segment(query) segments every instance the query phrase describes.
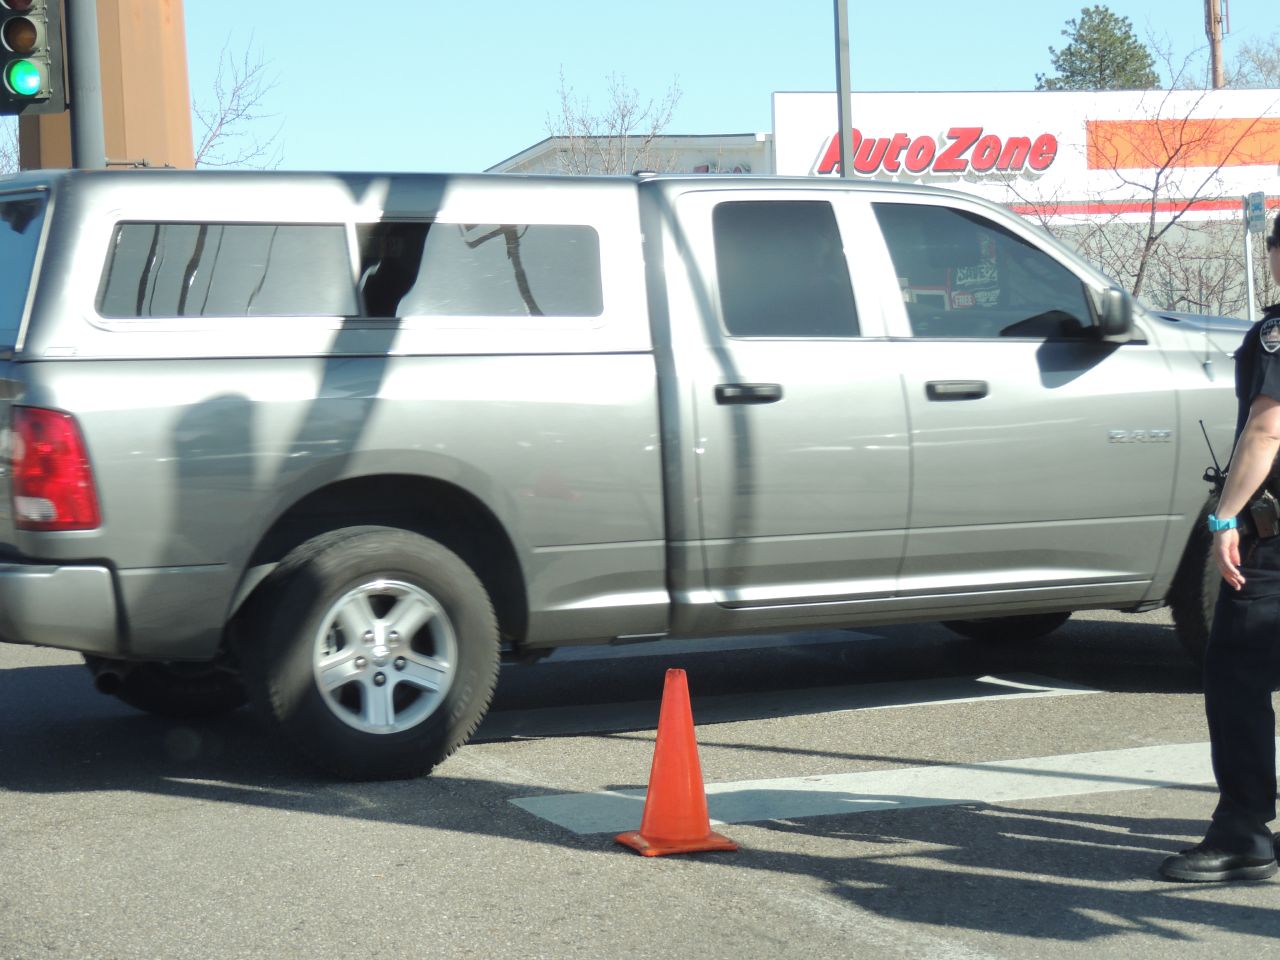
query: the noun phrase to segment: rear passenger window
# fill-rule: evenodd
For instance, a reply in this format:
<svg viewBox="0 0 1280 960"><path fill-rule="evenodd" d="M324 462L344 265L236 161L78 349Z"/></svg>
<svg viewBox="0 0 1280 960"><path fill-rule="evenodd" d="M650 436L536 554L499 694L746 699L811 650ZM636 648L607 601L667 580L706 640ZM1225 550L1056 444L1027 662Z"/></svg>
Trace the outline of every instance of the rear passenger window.
<svg viewBox="0 0 1280 960"><path fill-rule="evenodd" d="M721 311L726 331L734 337L858 337L859 327L848 269L833 208L824 201L725 201L716 206L713 213L715 255Z"/></svg>
<svg viewBox="0 0 1280 960"><path fill-rule="evenodd" d="M936 205L879 203L873 205L894 265L914 337L961 338L1068 338L1082 336L1093 322L1083 282L1047 254L999 224L968 212Z"/></svg>
<svg viewBox="0 0 1280 960"><path fill-rule="evenodd" d="M337 224L246 224L122 223L117 226L99 292L99 313L108 318L283 316L349 316L357 313L354 285L344 226Z"/></svg>
<svg viewBox="0 0 1280 960"><path fill-rule="evenodd" d="M595 229L585 225L474 224L409 221L372 224L358 228L361 251L361 294L368 316L399 316L596 317L603 311L599 240Z"/></svg>

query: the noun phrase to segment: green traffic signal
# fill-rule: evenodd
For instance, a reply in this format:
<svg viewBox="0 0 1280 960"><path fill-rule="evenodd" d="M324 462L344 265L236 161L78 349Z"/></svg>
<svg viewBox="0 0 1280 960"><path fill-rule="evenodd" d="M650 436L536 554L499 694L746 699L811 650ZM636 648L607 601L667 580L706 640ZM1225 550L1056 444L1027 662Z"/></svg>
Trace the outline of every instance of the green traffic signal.
<svg viewBox="0 0 1280 960"><path fill-rule="evenodd" d="M0 0L0 115L29 115L61 112L65 110L64 67L65 62L60 19L62 0Z"/></svg>
<svg viewBox="0 0 1280 960"><path fill-rule="evenodd" d="M42 81L40 69L36 64L29 60L16 60L7 65L4 78L5 85L15 94L22 96L33 96L39 93L42 87Z"/></svg>

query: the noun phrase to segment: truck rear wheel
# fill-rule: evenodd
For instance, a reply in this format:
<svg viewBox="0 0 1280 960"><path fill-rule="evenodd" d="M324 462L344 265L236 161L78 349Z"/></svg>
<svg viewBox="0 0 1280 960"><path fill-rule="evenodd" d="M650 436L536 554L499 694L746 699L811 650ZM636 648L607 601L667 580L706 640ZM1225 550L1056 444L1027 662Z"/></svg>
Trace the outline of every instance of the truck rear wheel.
<svg viewBox="0 0 1280 960"><path fill-rule="evenodd" d="M997 643L1014 642L1042 637L1057 629L1071 617L1070 611L1053 613L1022 615L994 618L943 621L943 625L955 632L975 640Z"/></svg>
<svg viewBox="0 0 1280 960"><path fill-rule="evenodd" d="M303 754L328 772L352 780L398 779L424 775L466 741L484 716L496 682L499 659L498 630L490 599L475 573L455 554L435 541L406 530L359 526L322 535L296 548L267 580L255 600L241 654L250 696L263 715Z"/></svg>

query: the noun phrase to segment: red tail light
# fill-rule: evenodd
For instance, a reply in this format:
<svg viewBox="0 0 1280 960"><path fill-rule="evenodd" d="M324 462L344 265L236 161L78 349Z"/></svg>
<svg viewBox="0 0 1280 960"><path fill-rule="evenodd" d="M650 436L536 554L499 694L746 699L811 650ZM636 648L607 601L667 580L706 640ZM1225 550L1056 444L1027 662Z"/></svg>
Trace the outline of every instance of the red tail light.
<svg viewBox="0 0 1280 960"><path fill-rule="evenodd" d="M13 441L13 468L12 495L16 528L25 530L56 531L95 529L100 525L100 513L90 464L79 428L71 415L41 408L13 406L12 411Z"/></svg>

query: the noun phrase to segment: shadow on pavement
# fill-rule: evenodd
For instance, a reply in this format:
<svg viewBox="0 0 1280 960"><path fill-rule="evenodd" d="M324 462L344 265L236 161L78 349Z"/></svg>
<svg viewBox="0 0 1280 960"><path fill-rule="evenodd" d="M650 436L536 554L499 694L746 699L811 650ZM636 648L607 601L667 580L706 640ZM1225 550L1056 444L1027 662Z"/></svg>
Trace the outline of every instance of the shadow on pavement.
<svg viewBox="0 0 1280 960"><path fill-rule="evenodd" d="M1197 821L1066 812L1044 806L963 804L764 822L740 829L761 839L732 855L711 855L678 868L749 871L816 879L833 895L874 914L899 921L1060 942L1083 942L1138 930L1174 942L1188 939L1188 923L1247 935L1280 936L1280 912L1154 880L1160 857L1193 841L1204 824ZM553 792L488 774L482 763L452 762L427 780L357 784L322 781L275 745L248 710L196 725L141 715L93 691L82 666L62 665L0 669L0 790L21 794L134 792L490 836L587 852L631 857L606 834L577 835L515 808L508 800ZM771 689L784 682L833 682L1027 671L1105 690L1185 692L1195 690L1195 670L1181 659L1164 624L1072 623L1054 636L1015 649L983 647L932 627L893 628L878 638L761 653L735 666L721 653L684 657L704 694ZM607 695L656 701L668 660L657 655L625 661L506 668L495 709L525 709L607 701ZM936 759L857 757L927 766ZM787 850L768 849L773 833ZM919 643L906 657L904 644ZM910 641L894 634L910 629Z"/></svg>
<svg viewBox="0 0 1280 960"><path fill-rule="evenodd" d="M936 624L910 624L812 635L813 643L760 649L666 654L659 643L630 647L626 658L505 665L490 712L628 701L657 701L668 666L684 666L699 697L810 688L814 686L859 685L1026 672L1084 687L1119 693L1180 693L1200 690L1199 670L1182 651L1168 623L1087 619L1089 614L1079 614L1052 635L1023 643L987 644L963 638Z"/></svg>
<svg viewBox="0 0 1280 960"><path fill-rule="evenodd" d="M1091 941L1120 934L1144 933L1172 941L1200 940L1187 931L1190 925L1262 937L1280 937L1280 910L1229 901L1239 888L1164 883L1155 877L1161 859L1199 837L1204 821L1116 816L1014 806L976 805L808 819L801 823L762 823L765 829L845 844L859 852L847 857L744 850L736 865L764 871L800 874L821 879L833 895L881 916L905 922L1067 942Z"/></svg>

